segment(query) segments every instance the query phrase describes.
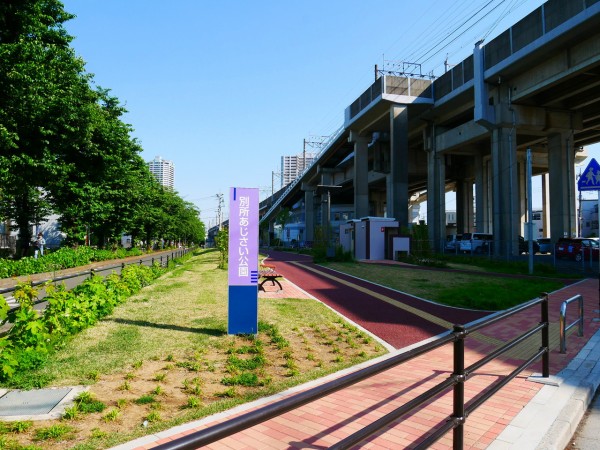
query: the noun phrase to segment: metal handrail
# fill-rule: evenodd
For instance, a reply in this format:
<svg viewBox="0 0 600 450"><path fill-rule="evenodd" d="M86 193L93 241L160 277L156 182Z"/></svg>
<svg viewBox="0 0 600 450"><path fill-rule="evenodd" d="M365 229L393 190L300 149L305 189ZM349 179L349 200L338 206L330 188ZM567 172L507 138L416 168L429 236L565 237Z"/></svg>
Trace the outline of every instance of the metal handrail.
<svg viewBox="0 0 600 450"><path fill-rule="evenodd" d="M566 332L574 326L578 324L578 336L581 337L583 336L583 320L584 316L583 297L582 295L577 295L567 300L566 300L561 304L559 321L560 339L560 353L565 354L567 349L566 344ZM566 323L566 319L567 305L577 300L579 304L579 318L567 326Z"/></svg>
<svg viewBox="0 0 600 450"><path fill-rule="evenodd" d="M549 342L548 295L543 293L540 298L465 325L455 325L454 330L449 331L426 343L357 371L284 399L238 416L228 421L217 424L205 429L157 446L155 450L191 450L207 445L292 410L378 374L454 341L454 372L447 379L388 414L329 448L337 449L346 449L361 442L387 425L450 388L454 387L454 413L443 426L436 430L415 448L425 448L441 438L447 431L454 430L454 448L462 448L464 430L463 426L469 413L479 406L540 357L542 358L542 375L549 378ZM536 305L541 305L541 320L539 324L486 357L465 369L464 341L469 334L480 328L490 325ZM466 406L464 400L464 384L473 371L540 331L542 336L542 347L524 363Z"/></svg>
<svg viewBox="0 0 600 450"><path fill-rule="evenodd" d="M304 168L302 172L291 182L288 185L286 189L277 199L273 204L262 217L259 222L260 223L264 222L264 218L268 217L283 201L285 197L301 180L304 174L307 173L310 168L317 163L318 159L333 143L345 130L345 126L342 126L332 134L329 139L324 142L319 152L310 165Z"/></svg>

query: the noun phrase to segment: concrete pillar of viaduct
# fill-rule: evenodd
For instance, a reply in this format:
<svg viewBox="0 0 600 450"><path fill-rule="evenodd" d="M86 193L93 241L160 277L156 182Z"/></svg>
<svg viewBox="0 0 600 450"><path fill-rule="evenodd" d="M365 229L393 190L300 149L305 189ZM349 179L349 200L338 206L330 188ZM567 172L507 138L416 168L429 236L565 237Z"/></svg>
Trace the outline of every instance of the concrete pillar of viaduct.
<svg viewBox="0 0 600 450"><path fill-rule="evenodd" d="M463 157L458 156L456 160L458 163L455 172L456 194L456 217L457 233L473 232L474 208L473 202L474 198L473 189L473 158Z"/></svg>
<svg viewBox="0 0 600 450"><path fill-rule="evenodd" d="M510 255L518 253L519 215L518 186L516 156L516 132L514 128L500 127L492 130L491 154L492 158L493 210L493 224L494 246L497 255Z"/></svg>
<svg viewBox="0 0 600 450"><path fill-rule="evenodd" d="M349 142L354 143L354 171L353 175L354 183L354 212L355 218L361 218L369 215L369 197L368 174L368 147L369 139L363 136L359 136L354 132L350 131Z"/></svg>
<svg viewBox="0 0 600 450"><path fill-rule="evenodd" d="M321 185L326 187L319 189L321 193L320 197L321 205L321 224L324 237L327 242L327 247L329 247L332 233L331 226L331 189L325 186L332 186L332 177L330 173L321 173Z"/></svg>
<svg viewBox="0 0 600 450"><path fill-rule="evenodd" d="M519 234L526 237L527 232L525 224L528 220L527 213L528 215L527 206L527 171L526 156L519 155L517 159L518 193L519 221Z"/></svg>
<svg viewBox="0 0 600 450"><path fill-rule="evenodd" d="M549 202L549 178L548 173L544 173L546 174L541 175L542 187L542 217L543 237L551 237L550 222L550 218L549 211L550 213Z"/></svg>
<svg viewBox="0 0 600 450"><path fill-rule="evenodd" d="M314 229L315 225L314 218L314 195L315 187L302 183L302 189L304 192L304 199L305 221L305 241L314 241Z"/></svg>
<svg viewBox="0 0 600 450"><path fill-rule="evenodd" d="M387 191L387 206L388 216L396 219L401 227L407 227L409 222L408 213L408 206L409 202L408 187L408 109L406 105L394 105L390 107L390 144L391 158L390 187Z"/></svg>
<svg viewBox="0 0 600 450"><path fill-rule="evenodd" d="M474 199L473 192L473 184L472 180L464 177L461 177L456 180L456 211L457 215L456 217L457 231L460 233L473 232L473 221L474 207L473 203Z"/></svg>
<svg viewBox="0 0 600 450"><path fill-rule="evenodd" d="M576 236L575 187L574 151L570 133L557 133L548 137L549 194L550 202L550 225L551 237L553 242L562 237Z"/></svg>
<svg viewBox="0 0 600 450"><path fill-rule="evenodd" d="M443 246L445 242L446 236L445 197L445 159L444 155L436 151L435 144L435 126L431 125L424 132L425 151L427 152L428 175L427 178L427 213L428 237L435 251L443 252Z"/></svg>
<svg viewBox="0 0 600 450"><path fill-rule="evenodd" d="M490 208L491 204L490 197L490 180L489 161L480 154L477 154L474 159L475 169L475 227L476 231L488 233L491 232Z"/></svg>

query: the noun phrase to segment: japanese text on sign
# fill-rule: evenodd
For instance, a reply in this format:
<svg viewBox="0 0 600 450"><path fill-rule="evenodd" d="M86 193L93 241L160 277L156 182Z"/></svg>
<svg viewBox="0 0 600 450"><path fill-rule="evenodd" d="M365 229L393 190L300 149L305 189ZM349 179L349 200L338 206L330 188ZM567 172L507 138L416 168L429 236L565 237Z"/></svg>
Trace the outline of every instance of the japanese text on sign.
<svg viewBox="0 0 600 450"><path fill-rule="evenodd" d="M232 188L230 199L229 244L229 275L230 285L241 285L256 284L258 280L258 190L249 188Z"/></svg>
<svg viewBox="0 0 600 450"><path fill-rule="evenodd" d="M249 197L245 196L240 197L239 218L238 216L239 225L239 241L238 250L239 256L238 275L241 277L246 277L250 276L249 269L249 262L248 258L249 254L248 243L249 207Z"/></svg>

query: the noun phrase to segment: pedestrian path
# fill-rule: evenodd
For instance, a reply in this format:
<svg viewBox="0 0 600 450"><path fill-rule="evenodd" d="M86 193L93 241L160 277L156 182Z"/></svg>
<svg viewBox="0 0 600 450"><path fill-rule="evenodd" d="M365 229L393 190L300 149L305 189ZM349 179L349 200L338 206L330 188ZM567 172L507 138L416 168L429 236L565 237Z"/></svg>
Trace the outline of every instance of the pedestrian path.
<svg viewBox="0 0 600 450"><path fill-rule="evenodd" d="M546 448L563 448L574 430L576 417L569 418L567 427L562 417L574 400L585 410L582 391L593 388L600 379L600 322L594 321L599 313L590 313L598 308L598 280L589 279L571 285L549 295L551 330L550 372L553 385L543 385L535 374L542 370L539 363L524 371L468 417L465 426L465 448L523 449ZM453 348L449 344L364 381L205 447L216 450L238 448L250 449L326 448L403 404L448 377L452 373ZM444 307L316 266L298 255L280 257L276 262L278 271L286 277L283 291L276 294L292 297L292 289L286 293L289 285L301 286L300 292L313 296L392 345L396 350L382 359L408 351L424 339L430 339L440 333L448 323L465 323L480 317L481 313ZM409 448L416 441L422 440L431 429L443 423L452 412L452 391L441 396L420 410L366 441L361 448L380 449ZM475 337L466 340L466 366L491 353L506 341L520 335L541 321L539 309L528 309L510 319L482 329ZM120 450L147 449L226 420L347 373L346 371L222 413L116 447ZM526 341L506 358L494 360L469 376L465 388L466 400L471 400L523 363L524 354L533 354L540 346L539 338ZM557 325L560 303L580 293L585 300L584 338L572 332L568 335L567 353L559 354ZM452 449L452 432L432 446L437 449ZM581 388L582 379L587 385Z"/></svg>

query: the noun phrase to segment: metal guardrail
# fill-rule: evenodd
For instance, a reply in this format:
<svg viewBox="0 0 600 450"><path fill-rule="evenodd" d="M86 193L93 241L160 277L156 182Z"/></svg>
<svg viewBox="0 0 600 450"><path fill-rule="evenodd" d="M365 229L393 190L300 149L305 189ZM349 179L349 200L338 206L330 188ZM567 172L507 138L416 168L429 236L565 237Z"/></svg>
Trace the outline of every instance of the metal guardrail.
<svg viewBox="0 0 600 450"><path fill-rule="evenodd" d="M452 342L454 346L454 371L447 379L412 400L344 439L330 448L338 450L349 448L363 441L386 426L452 387L454 400L453 413L444 425L435 430L415 448L426 448L438 440L448 431L453 430L453 449L462 449L464 444L464 424L469 414L480 406L537 359L542 358L542 375L549 378L549 338L548 295L543 293L540 298L465 325L455 325L453 330L440 335L434 340L370 366L292 396L241 415L229 420L153 448L157 450L191 450L207 445L314 401L385 371ZM472 332L512 316L537 305L541 305L541 322L537 325L465 369L464 341ZM465 405L464 384L473 372L537 333L541 332L542 347L526 361L487 390Z"/></svg>
<svg viewBox="0 0 600 450"><path fill-rule="evenodd" d="M122 269L129 265L137 264L142 265L145 259L141 258L137 261L132 261L128 263L123 262L119 264L108 266L104 266L96 268L91 268L88 270L53 278L38 281L30 283L33 286L39 286L48 283L55 283L75 278L87 276L91 277L98 273L119 268ZM168 266L169 262L181 257L190 251L190 249L181 249L183 250L172 251L170 255L162 255L158 258L153 257L149 260L145 260L150 261L152 266L157 258L160 262L161 267ZM12 292L14 292L17 287L16 285L11 287L0 289L0 295ZM17 309L18 311L20 305L10 309L9 318ZM35 305L45 302L44 297L34 302ZM0 327L6 323L10 321L8 318L5 322L0 322ZM1 336L6 332L1 332L0 335ZM165 258L163 262L163 257Z"/></svg>
<svg viewBox="0 0 600 450"><path fill-rule="evenodd" d="M567 348L566 345L566 332L574 326L578 324L578 336L583 337L583 320L584 316L583 297L582 295L577 295L567 300L566 300L561 304L559 321L560 345L560 353L566 353ZM574 301L578 301L578 306L579 318L567 326L566 323L566 318L567 306Z"/></svg>
<svg viewBox="0 0 600 450"><path fill-rule="evenodd" d="M269 216L282 202L286 196L301 180L303 176L312 166L316 164L319 158L346 129L342 126L332 134L327 141L324 142L317 156L309 166L304 168L304 170L288 185L286 189L279 197L263 216L263 217L258 223L262 223L265 217L269 217Z"/></svg>

